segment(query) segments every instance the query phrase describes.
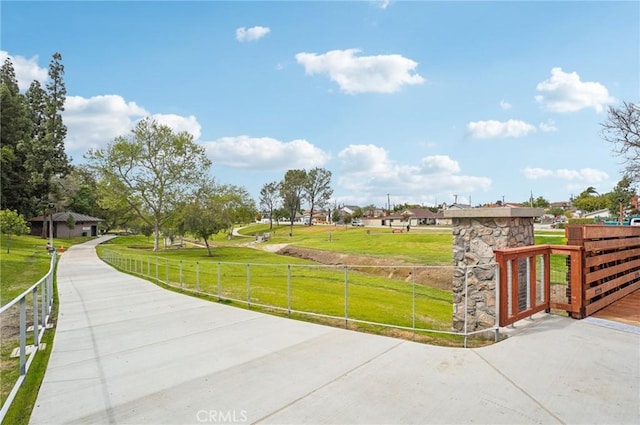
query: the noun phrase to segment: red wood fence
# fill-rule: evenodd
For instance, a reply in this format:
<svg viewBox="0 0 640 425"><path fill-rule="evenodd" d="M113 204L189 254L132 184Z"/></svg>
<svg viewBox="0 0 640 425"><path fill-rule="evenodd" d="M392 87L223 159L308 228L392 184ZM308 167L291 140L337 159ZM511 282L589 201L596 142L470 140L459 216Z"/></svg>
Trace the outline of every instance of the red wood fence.
<svg viewBox="0 0 640 425"><path fill-rule="evenodd" d="M580 288L582 284L581 266L582 248L577 246L551 245L534 245L524 247L495 250L496 260L500 266L499 289L499 326L505 326L541 311L547 311L552 308L564 310L573 315L579 314L579 306L582 301ZM569 302L559 302L551 299L551 254L567 256L568 260L568 269L572 272L567 274L567 283L570 289Z"/></svg>
<svg viewBox="0 0 640 425"><path fill-rule="evenodd" d="M583 303L581 312L583 317L588 316L636 290L640 289L640 227L624 226L567 226L566 233L568 245L583 247Z"/></svg>
<svg viewBox="0 0 640 425"><path fill-rule="evenodd" d="M582 318L590 315L640 288L640 227L588 225L569 225L565 230L568 245L537 245L515 248L495 250L496 260L500 267L499 302L499 326L506 326L540 311L558 309L566 311L571 317ZM561 301L551 299L551 255L566 256L566 299Z"/></svg>

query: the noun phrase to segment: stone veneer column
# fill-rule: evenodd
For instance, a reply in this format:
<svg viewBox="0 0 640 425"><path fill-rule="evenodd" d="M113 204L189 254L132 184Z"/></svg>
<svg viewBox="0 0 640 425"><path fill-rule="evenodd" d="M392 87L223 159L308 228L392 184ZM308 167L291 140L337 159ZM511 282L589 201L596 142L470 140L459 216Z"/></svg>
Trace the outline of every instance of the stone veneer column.
<svg viewBox="0 0 640 425"><path fill-rule="evenodd" d="M495 263L494 249L534 245L534 218L542 215L545 210L536 208L520 208L500 207L498 208L476 208L444 211L444 218L452 218L453 232L453 255L455 267L453 281L453 330L463 331L465 318L465 298L467 298L467 332L490 328L494 325L496 312L495 287L495 266L475 267L467 269L467 294L464 290L466 266L480 266ZM520 279L521 284L524 283L526 290L526 279ZM526 267L519 267L522 272L526 272ZM526 303L526 292L523 299Z"/></svg>

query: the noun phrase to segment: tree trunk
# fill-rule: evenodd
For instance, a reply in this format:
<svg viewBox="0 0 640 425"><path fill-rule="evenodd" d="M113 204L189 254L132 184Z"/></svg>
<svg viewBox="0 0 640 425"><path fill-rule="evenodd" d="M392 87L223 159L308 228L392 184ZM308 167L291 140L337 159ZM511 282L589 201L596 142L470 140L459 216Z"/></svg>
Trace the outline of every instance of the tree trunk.
<svg viewBox="0 0 640 425"><path fill-rule="evenodd" d="M308 225L311 226L313 225L313 213L314 205L313 201L310 206L310 210L309 221Z"/></svg>
<svg viewBox="0 0 640 425"><path fill-rule="evenodd" d="M159 221L156 217L154 223L154 247L153 251L155 252L159 251Z"/></svg>
<svg viewBox="0 0 640 425"><path fill-rule="evenodd" d="M212 256L210 246L208 243L208 239L206 238L204 238L204 241L208 252L208 256L210 257Z"/></svg>

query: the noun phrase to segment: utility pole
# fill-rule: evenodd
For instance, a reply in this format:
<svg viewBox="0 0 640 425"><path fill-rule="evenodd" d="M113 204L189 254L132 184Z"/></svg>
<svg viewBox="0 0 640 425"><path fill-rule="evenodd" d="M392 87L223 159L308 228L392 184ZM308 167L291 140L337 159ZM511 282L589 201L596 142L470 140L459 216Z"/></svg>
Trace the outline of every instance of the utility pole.
<svg viewBox="0 0 640 425"><path fill-rule="evenodd" d="M390 204L390 195L388 192L387 196L388 200L388 211L389 215L391 213Z"/></svg>

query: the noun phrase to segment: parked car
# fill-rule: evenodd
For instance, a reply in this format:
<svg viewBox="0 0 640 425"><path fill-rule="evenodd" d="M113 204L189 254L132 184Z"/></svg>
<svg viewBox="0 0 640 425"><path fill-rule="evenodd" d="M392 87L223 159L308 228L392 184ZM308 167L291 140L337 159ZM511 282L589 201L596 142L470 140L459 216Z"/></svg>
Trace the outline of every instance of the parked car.
<svg viewBox="0 0 640 425"><path fill-rule="evenodd" d="M358 220L353 220L351 224L356 227L364 227L364 223L362 221Z"/></svg>

